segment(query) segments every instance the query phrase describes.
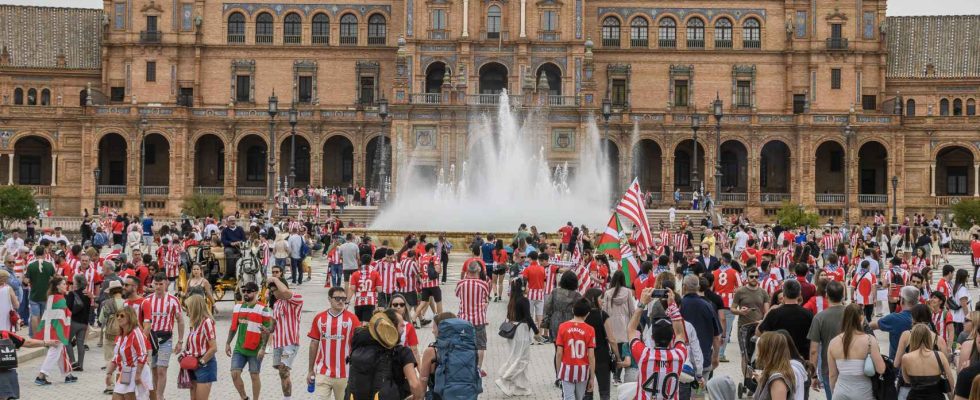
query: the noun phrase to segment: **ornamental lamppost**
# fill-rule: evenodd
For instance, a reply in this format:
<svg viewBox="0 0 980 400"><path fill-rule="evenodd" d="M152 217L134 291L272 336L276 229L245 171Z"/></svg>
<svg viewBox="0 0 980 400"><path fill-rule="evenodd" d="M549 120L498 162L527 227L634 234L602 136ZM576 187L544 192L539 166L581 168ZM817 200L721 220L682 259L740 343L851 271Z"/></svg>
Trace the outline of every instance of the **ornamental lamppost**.
<svg viewBox="0 0 980 400"><path fill-rule="evenodd" d="M99 215L100 205L98 197L99 193L98 192L98 188L100 181L101 174L101 170L99 166L98 166L92 171L95 179L95 197L93 215Z"/></svg>
<svg viewBox="0 0 980 400"><path fill-rule="evenodd" d="M713 109L716 122L716 154L715 177L715 186L716 190L715 195L715 203L716 205L720 203L722 188L722 166L720 161L721 157L720 145L721 143L721 120L723 116L723 104L718 93L716 91L716 99L713 103Z"/></svg>
<svg viewBox="0 0 980 400"><path fill-rule="evenodd" d="M693 138L692 151L693 155L691 163L692 164L691 175L691 180L692 192L697 191L699 188L698 172L697 157L698 135L698 131L700 128L700 117L696 114L691 114L691 128L693 132Z"/></svg>
<svg viewBox="0 0 980 400"><path fill-rule="evenodd" d="M378 102L378 115L381 120L381 134L379 138L379 160L378 177L379 193L380 199L379 203L384 202L386 198L386 184L385 180L386 158L386 152L385 148L386 140L386 120L388 116L388 102L384 99L380 99Z"/></svg>
<svg viewBox="0 0 980 400"><path fill-rule="evenodd" d="M892 225L898 225L897 212L897 193L898 177L894 175L891 180L892 184L893 194L892 215L891 222Z"/></svg>
<svg viewBox="0 0 980 400"><path fill-rule="evenodd" d="M275 207L275 199L274 197L276 184L275 171L275 155L274 146L276 145L275 132L275 118L278 113L278 101L273 88L273 93L268 99L268 113L270 117L269 127L270 131L270 144L268 154L267 200L269 204L270 213Z"/></svg>
<svg viewBox="0 0 980 400"><path fill-rule="evenodd" d="M145 189L144 185L145 179L145 157L146 149L145 142L146 130L148 125L148 121L145 115L140 117L139 126L141 134L140 153L140 169L139 192L139 213L141 222L145 216L144 195Z"/></svg>
<svg viewBox="0 0 980 400"><path fill-rule="evenodd" d="M295 181L296 177L295 170L296 131L295 129L297 122L298 113L295 102L293 102L288 113L289 123L291 127L291 151L290 166L289 179L287 187L287 191L295 186Z"/></svg>

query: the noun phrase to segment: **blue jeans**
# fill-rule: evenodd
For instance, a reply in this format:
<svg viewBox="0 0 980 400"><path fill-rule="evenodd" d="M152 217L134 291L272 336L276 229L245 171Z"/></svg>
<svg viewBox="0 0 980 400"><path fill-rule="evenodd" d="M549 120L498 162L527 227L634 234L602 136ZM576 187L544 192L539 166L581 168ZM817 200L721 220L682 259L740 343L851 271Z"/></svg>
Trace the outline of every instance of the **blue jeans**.
<svg viewBox="0 0 980 400"><path fill-rule="evenodd" d="M735 316L730 309L721 309L725 319L725 330L724 335L721 346L719 350L719 357L726 357L725 351L729 342L733 324Z"/></svg>
<svg viewBox="0 0 980 400"><path fill-rule="evenodd" d="M21 297L19 300L20 304L17 311L20 317L23 322L29 325L30 315L29 301L30 291L30 287L25 287L22 292L23 292Z"/></svg>
<svg viewBox="0 0 980 400"><path fill-rule="evenodd" d="M330 264L330 277L331 283L330 281L332 287L340 287L342 284L343 272L342 268L342 264Z"/></svg>
<svg viewBox="0 0 980 400"><path fill-rule="evenodd" d="M258 374L261 366L261 360L259 360L257 356L248 356L235 351L232 353L231 366L232 371L238 370L239 371L243 370L246 365L248 365L248 370L250 374Z"/></svg>
<svg viewBox="0 0 980 400"><path fill-rule="evenodd" d="M298 284L302 283L303 276L303 272L301 264L302 259L296 258L290 258L291 267L290 274L290 278L293 284Z"/></svg>
<svg viewBox="0 0 980 400"><path fill-rule="evenodd" d="M41 302L29 301L30 315L32 317L36 316L40 319L44 312L46 308L46 302ZM32 337L34 333L33 329L29 329L29 333ZM28 321L28 325L30 325L29 320Z"/></svg>

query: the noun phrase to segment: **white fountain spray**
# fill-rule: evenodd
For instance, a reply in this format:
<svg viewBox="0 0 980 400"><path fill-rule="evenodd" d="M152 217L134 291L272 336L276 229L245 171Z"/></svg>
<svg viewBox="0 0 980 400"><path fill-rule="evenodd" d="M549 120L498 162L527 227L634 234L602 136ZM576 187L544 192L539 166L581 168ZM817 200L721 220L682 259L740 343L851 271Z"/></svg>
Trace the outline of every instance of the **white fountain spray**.
<svg viewBox="0 0 980 400"><path fill-rule="evenodd" d="M502 232L515 231L520 223L538 226L540 232L553 232L568 221L595 227L605 223L610 211L611 169L607 157L600 156L600 135L593 118L588 124L582 143L573 143L579 150L578 165L573 168L564 163L549 168L546 149L538 143L551 143L551 132L547 125L530 116L521 121L510 109L509 97L503 92L495 121L485 115L470 123L467 157L460 168L450 165L448 175L440 168L435 188L432 182L414 171L416 165L421 165L412 154L402 167L395 198L373 222L371 229L427 231L483 231Z"/></svg>

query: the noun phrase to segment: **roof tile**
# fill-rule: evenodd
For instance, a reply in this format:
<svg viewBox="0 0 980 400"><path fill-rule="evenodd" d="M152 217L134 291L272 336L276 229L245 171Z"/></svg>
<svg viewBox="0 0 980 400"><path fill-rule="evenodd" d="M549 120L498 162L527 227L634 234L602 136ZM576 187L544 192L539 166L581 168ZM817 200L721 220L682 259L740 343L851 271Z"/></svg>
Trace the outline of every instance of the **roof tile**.
<svg viewBox="0 0 980 400"><path fill-rule="evenodd" d="M980 15L954 15L952 16L916 16L888 17L886 24L888 55L887 78L980 78L980 40L976 40L980 32ZM927 67L930 63L933 67L933 74L927 74Z"/></svg>
<svg viewBox="0 0 980 400"><path fill-rule="evenodd" d="M99 9L66 8L0 5L0 45L6 47L10 55L9 66L27 68L101 69L101 27L103 11ZM58 57L61 53L66 57L64 66L58 66Z"/></svg>

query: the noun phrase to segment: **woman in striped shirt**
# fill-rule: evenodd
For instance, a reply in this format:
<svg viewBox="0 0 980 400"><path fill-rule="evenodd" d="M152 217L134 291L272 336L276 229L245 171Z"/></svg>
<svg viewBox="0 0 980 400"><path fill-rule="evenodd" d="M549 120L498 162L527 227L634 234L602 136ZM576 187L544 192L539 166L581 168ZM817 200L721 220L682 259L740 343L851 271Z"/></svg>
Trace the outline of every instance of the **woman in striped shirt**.
<svg viewBox="0 0 980 400"><path fill-rule="evenodd" d="M191 326L183 354L198 358L198 369L189 372L191 384L190 395L192 400L203 400L209 398L212 383L216 381L217 367L215 356L217 350L216 339L215 323L209 311L209 304L203 296L193 295L186 299L185 303Z"/></svg>
<svg viewBox="0 0 980 400"><path fill-rule="evenodd" d="M114 382L113 393L114 400L123 399L149 399L149 391L153 389L153 383L150 369L147 365L149 343L146 342L146 337L141 328L134 309L127 306L119 310L116 317L120 332L115 342L114 355L112 362L107 366L106 383L107 387ZM113 373L119 371L113 381Z"/></svg>

